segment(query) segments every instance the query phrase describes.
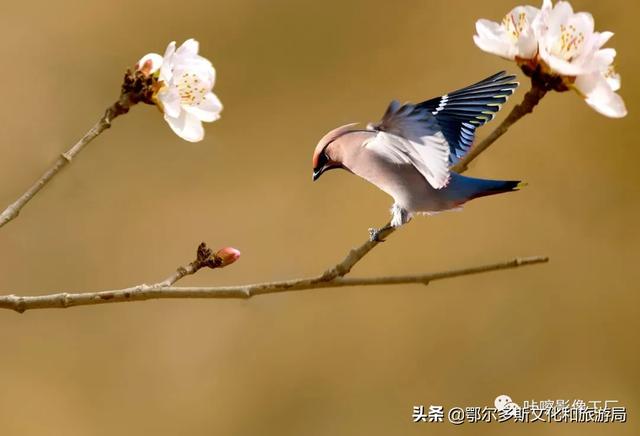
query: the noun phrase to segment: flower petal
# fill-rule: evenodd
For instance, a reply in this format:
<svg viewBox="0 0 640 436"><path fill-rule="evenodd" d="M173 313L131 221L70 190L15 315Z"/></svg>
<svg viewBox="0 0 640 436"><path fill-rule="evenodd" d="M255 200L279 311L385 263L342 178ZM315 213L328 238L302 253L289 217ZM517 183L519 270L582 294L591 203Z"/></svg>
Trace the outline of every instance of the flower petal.
<svg viewBox="0 0 640 436"><path fill-rule="evenodd" d="M565 60L561 58L548 53L548 52L543 55L541 51L542 57L548 65L554 72L562 75L571 76L576 76L586 74L592 72L594 68L588 69L583 65L579 63L573 63Z"/></svg>
<svg viewBox="0 0 640 436"><path fill-rule="evenodd" d="M574 26L578 32L581 32L586 35L591 35L594 33L594 29L595 25L593 15L587 12L578 12L573 15L568 21L569 24Z"/></svg>
<svg viewBox="0 0 640 436"><path fill-rule="evenodd" d="M494 54L501 57L508 59L513 60L515 57L508 43L504 41L498 40L492 40L483 38L477 35L474 35L473 38L475 44L482 50L488 53Z"/></svg>
<svg viewBox="0 0 640 436"><path fill-rule="evenodd" d="M201 79L210 90L213 87L215 82L215 70L211 63L202 57L202 60L196 59L192 59L188 60L178 59L174 65L173 74L174 78L179 78L186 74L190 75L195 74L200 81Z"/></svg>
<svg viewBox="0 0 640 436"><path fill-rule="evenodd" d="M180 137L190 142L197 142L202 140L204 136L204 130L200 121L196 116L183 111L182 111L178 117L170 117L165 113L165 119L173 131Z"/></svg>
<svg viewBox="0 0 640 436"><path fill-rule="evenodd" d="M534 58L538 50L538 42L532 30L531 30L526 34L521 34L519 39L517 43L517 56L522 59L530 59Z"/></svg>
<svg viewBox="0 0 640 436"><path fill-rule="evenodd" d="M498 23L485 19L480 19L476 21L476 30L479 36L483 38L490 39L501 39L504 34L504 30Z"/></svg>
<svg viewBox="0 0 640 436"><path fill-rule="evenodd" d="M617 91L620 89L621 85L621 78L620 74L616 73L613 67L609 67L605 73L605 80L606 78L608 84L613 91Z"/></svg>
<svg viewBox="0 0 640 436"><path fill-rule="evenodd" d="M598 112L608 117L615 118L620 118L626 116L627 112L623 99L614 91L601 72L594 73L577 77L575 84L576 88L583 94L588 105Z"/></svg>
<svg viewBox="0 0 640 436"><path fill-rule="evenodd" d="M220 113L223 107L222 104L216 95L211 92L210 91L199 105L185 106L182 108L187 112L196 116L200 120L204 122L213 122L220 118Z"/></svg>
<svg viewBox="0 0 640 436"><path fill-rule="evenodd" d="M553 8L551 0L543 0L543 4L540 10L533 20L531 24L532 29L536 38L540 42L542 42L548 28L549 16Z"/></svg>
<svg viewBox="0 0 640 436"><path fill-rule="evenodd" d="M557 31L559 36L560 30L560 25L564 25L570 18L573 14L573 10L571 6L568 2L564 1L560 1L555 5L549 13L548 22L549 30L554 29L552 30Z"/></svg>
<svg viewBox="0 0 640 436"><path fill-rule="evenodd" d="M613 63L616 55L616 50L612 48L604 48L606 49L601 49L596 52L593 57L592 61L594 65L599 70L603 70Z"/></svg>
<svg viewBox="0 0 640 436"><path fill-rule="evenodd" d="M180 95L178 89L174 87L165 88L158 93L158 100L160 101L163 112L170 117L174 118L179 116L181 111L180 105L181 101Z"/></svg>
<svg viewBox="0 0 640 436"><path fill-rule="evenodd" d="M596 49L597 48L599 48L603 46L613 35L614 37L614 33L609 31L604 31L606 32L594 32L595 42Z"/></svg>
<svg viewBox="0 0 640 436"><path fill-rule="evenodd" d="M173 62L173 55L174 57L176 43L173 41L168 44L163 57L163 63L160 69L160 80L168 84L172 78Z"/></svg>
<svg viewBox="0 0 640 436"><path fill-rule="evenodd" d="M480 49L486 52L500 56L504 58L514 60L516 49L514 44L508 40L504 30L499 24L485 19L481 19L476 22L476 27L477 35L473 36L474 42Z"/></svg>
<svg viewBox="0 0 640 436"><path fill-rule="evenodd" d="M175 41L171 41L167 46L167 47L165 50L164 56L162 57L166 58L164 59L171 58L175 52L176 44L176 42Z"/></svg>
<svg viewBox="0 0 640 436"><path fill-rule="evenodd" d="M194 56L198 54L199 46L199 42L192 38L185 41L176 51L176 55L181 56Z"/></svg>
<svg viewBox="0 0 640 436"><path fill-rule="evenodd" d="M612 91L601 99L597 99L589 98L585 100L588 105L601 114L611 118L623 118L628 114L624 101L620 95Z"/></svg>
<svg viewBox="0 0 640 436"><path fill-rule="evenodd" d="M514 9L514 11L523 12L525 13L528 22L530 25L535 18L540 12L540 9L537 8L533 6L527 5L523 6L519 6Z"/></svg>
<svg viewBox="0 0 640 436"><path fill-rule="evenodd" d="M185 115L185 123L183 132L182 137L186 140L192 142L196 142L201 141L204 137L204 130L201 121L197 117L187 113Z"/></svg>

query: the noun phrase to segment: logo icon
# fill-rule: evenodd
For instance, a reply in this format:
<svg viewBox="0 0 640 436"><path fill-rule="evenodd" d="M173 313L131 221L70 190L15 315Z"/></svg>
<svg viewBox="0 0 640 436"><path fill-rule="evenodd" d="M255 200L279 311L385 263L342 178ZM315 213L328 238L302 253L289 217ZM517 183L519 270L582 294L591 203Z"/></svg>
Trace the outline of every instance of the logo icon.
<svg viewBox="0 0 640 436"><path fill-rule="evenodd" d="M496 397L494 403L496 410L504 414L505 416L514 417L519 410L520 410L520 406L512 401L511 397L503 394Z"/></svg>

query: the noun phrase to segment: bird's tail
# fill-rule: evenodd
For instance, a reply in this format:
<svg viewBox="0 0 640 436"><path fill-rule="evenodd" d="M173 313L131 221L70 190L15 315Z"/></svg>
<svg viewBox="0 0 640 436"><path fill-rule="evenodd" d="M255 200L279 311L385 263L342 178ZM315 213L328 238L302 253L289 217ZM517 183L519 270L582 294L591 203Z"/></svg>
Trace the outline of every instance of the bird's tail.
<svg viewBox="0 0 640 436"><path fill-rule="evenodd" d="M470 199L497 194L519 190L528 184L520 181L511 181L489 180L483 180L483 182L488 182L474 193L471 195Z"/></svg>
<svg viewBox="0 0 640 436"><path fill-rule="evenodd" d="M514 181L492 180L474 178L468 177L453 173L454 175L450 183L451 193L457 201L465 202L472 199L496 194L518 190L527 185L520 181Z"/></svg>

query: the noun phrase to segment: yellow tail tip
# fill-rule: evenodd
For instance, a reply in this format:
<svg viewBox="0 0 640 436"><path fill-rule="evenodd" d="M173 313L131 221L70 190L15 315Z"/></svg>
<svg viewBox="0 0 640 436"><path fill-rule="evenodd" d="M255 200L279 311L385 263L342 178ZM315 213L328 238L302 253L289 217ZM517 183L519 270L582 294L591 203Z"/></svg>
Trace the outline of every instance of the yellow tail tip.
<svg viewBox="0 0 640 436"><path fill-rule="evenodd" d="M529 185L528 184L527 182L520 182L516 185L516 189L519 190Z"/></svg>

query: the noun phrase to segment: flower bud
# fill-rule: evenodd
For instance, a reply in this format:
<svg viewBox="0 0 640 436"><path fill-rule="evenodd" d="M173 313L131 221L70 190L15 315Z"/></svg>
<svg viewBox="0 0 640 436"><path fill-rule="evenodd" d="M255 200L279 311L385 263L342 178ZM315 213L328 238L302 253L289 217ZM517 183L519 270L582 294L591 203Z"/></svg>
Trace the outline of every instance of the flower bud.
<svg viewBox="0 0 640 436"><path fill-rule="evenodd" d="M232 247L225 247L216 252L215 255L221 262L220 267L224 267L229 265L233 263L239 259L241 254L240 251Z"/></svg>
<svg viewBox="0 0 640 436"><path fill-rule="evenodd" d="M152 75L158 71L162 65L163 61L163 57L156 53L149 53L144 56L136 63L135 68L136 70L141 72L146 77Z"/></svg>

